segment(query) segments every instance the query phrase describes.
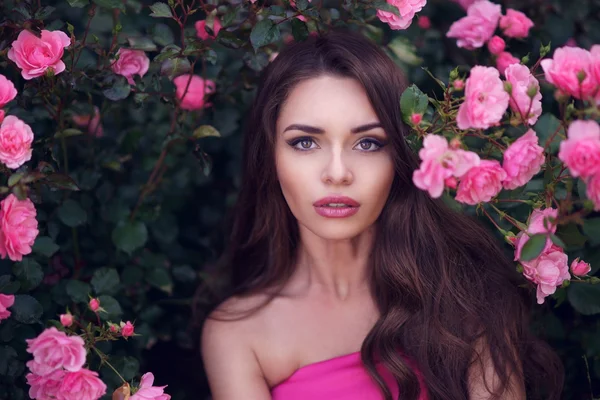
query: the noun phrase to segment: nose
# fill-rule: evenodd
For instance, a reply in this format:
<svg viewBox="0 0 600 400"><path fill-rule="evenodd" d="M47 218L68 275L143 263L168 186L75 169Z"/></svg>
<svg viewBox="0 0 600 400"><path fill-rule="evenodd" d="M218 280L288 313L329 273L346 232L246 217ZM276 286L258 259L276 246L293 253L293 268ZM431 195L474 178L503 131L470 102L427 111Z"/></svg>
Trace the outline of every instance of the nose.
<svg viewBox="0 0 600 400"><path fill-rule="evenodd" d="M322 173L322 181L327 184L332 185L349 185L353 180L353 175L352 170L348 162L344 160L343 150L340 148L333 148L329 154Z"/></svg>

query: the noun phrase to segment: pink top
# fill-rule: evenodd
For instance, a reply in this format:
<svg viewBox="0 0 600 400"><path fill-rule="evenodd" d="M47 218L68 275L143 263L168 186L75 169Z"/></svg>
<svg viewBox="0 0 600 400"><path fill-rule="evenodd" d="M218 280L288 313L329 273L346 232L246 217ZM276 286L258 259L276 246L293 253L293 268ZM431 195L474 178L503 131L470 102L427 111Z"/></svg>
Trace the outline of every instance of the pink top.
<svg viewBox="0 0 600 400"><path fill-rule="evenodd" d="M351 400L380 400L384 398L378 386L368 373L361 360L360 352L353 353L307 365L296 370L290 377L271 389L272 400L334 400L338 399ZM392 392L393 399L397 399L399 394L398 387L392 375L382 364L377 364L377 369ZM422 394L419 400L428 400L420 372L416 371L421 384Z"/></svg>

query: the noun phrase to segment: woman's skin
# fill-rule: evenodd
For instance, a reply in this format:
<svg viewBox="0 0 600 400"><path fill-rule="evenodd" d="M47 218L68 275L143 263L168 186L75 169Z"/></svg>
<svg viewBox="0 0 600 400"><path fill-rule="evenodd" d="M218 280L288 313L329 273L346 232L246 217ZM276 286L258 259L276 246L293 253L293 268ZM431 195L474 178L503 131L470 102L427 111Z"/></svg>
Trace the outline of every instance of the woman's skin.
<svg viewBox="0 0 600 400"><path fill-rule="evenodd" d="M201 348L204 363L214 400L257 400L270 399L270 388L282 382L302 366L359 351L365 338L380 315L368 289L368 261L373 242L373 227L387 199L394 175L393 162L385 130L375 126L358 133L352 133L357 128L379 122L363 87L353 79L323 75L303 82L294 88L282 108L277 123L276 162L278 179L284 196L299 225L300 243L295 272L285 286L282 294L258 312L242 320L228 322L208 319L203 329ZM313 202L330 195L348 196L360 203L359 212L347 218L327 218L316 213ZM216 310L246 310L259 303L265 296L255 296L229 299ZM480 384L474 383L471 390L472 395L481 392ZM474 381L479 380L483 374L476 372ZM303 130L294 124L310 127ZM484 399L477 395L470 398ZM493 376L493 370L485 373Z"/></svg>

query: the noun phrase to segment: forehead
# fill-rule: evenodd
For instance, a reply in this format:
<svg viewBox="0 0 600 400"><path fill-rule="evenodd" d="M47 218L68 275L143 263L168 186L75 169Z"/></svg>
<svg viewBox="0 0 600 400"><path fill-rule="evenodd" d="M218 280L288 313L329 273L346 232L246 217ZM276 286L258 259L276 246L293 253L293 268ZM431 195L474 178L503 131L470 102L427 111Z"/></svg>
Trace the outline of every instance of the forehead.
<svg viewBox="0 0 600 400"><path fill-rule="evenodd" d="M342 126L351 128L366 123L379 121L362 85L354 79L350 78L336 77L324 75L319 77L306 80L299 83L292 89L280 112L277 123L277 130L282 131L289 123L306 123L325 128L333 126L338 127Z"/></svg>

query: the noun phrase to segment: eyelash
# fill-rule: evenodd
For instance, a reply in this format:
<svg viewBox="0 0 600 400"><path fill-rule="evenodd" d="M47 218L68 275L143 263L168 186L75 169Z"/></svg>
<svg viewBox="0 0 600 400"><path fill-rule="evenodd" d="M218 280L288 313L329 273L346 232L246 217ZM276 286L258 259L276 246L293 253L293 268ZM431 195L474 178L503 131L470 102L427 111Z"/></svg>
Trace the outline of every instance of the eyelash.
<svg viewBox="0 0 600 400"><path fill-rule="evenodd" d="M300 148L295 146L300 143L305 141L309 141L314 143L314 138L307 136L305 137L300 137L292 140L287 143L295 150L303 152L309 151L314 149L311 148ZM359 142L359 146L362 143L371 143L377 146L377 148L373 150L359 150L365 152L376 152L381 150L386 144L379 141L375 139L369 138L364 138Z"/></svg>

